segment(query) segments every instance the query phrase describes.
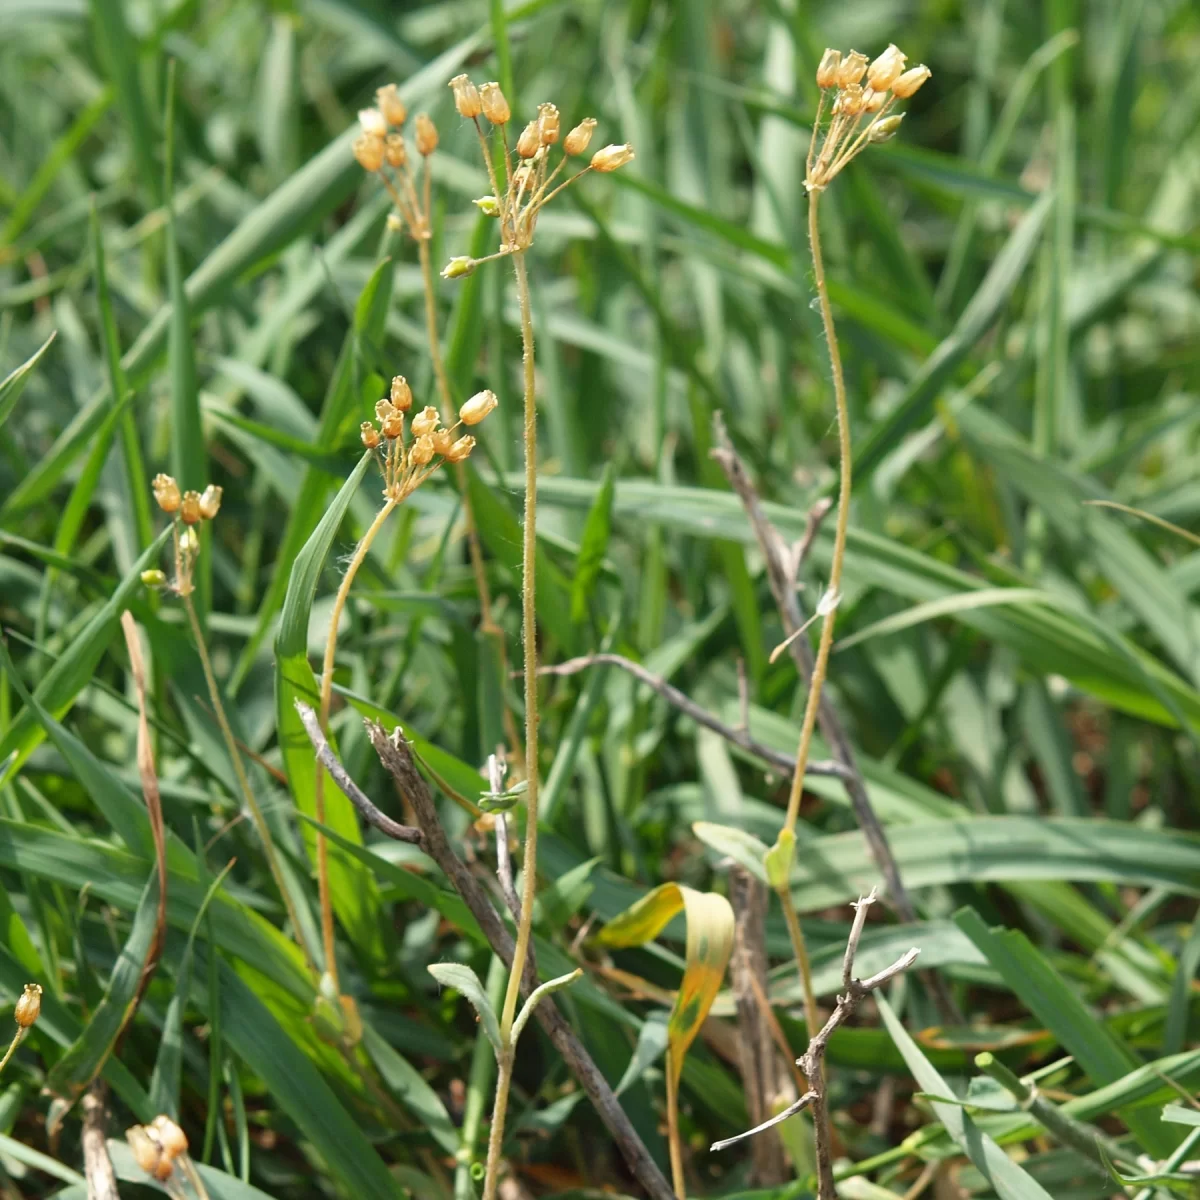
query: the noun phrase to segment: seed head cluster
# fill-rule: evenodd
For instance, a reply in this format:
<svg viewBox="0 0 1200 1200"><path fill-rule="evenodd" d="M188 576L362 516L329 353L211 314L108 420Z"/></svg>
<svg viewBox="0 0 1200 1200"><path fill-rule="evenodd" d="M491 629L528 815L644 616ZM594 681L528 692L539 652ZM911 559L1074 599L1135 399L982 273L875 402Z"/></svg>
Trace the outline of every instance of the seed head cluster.
<svg viewBox="0 0 1200 1200"><path fill-rule="evenodd" d="M525 250L532 244L538 215L552 198L588 171L607 173L624 166L635 157L631 145L608 145L593 153L586 167L556 183L571 161L587 152L597 121L589 116L565 132L559 108L549 102L539 105L536 114L516 135L515 145L510 144L511 107L497 82L476 85L465 73L449 81L458 115L474 123L493 192L474 201L480 210L500 222L501 243L499 256ZM464 256L452 258L442 272L444 278L455 279L470 275L482 261ZM504 146L503 171L499 170L485 131L489 127L499 129ZM560 147L556 164L551 161L554 148Z"/></svg>
<svg viewBox="0 0 1200 1200"><path fill-rule="evenodd" d="M423 165L423 191L418 195L415 163L410 157L403 130L408 113L395 83L377 89L375 107L362 110L358 114L360 133L352 147L357 162L368 172L379 175L390 195L396 208L395 220L406 227L415 241L431 238L429 214L429 159L439 145L439 134L434 122L426 113L419 113L413 118L411 130L412 142Z"/></svg>
<svg viewBox="0 0 1200 1200"><path fill-rule="evenodd" d="M161 1113L148 1125L136 1125L126 1130L126 1138L135 1159L141 1169L161 1183L168 1181L173 1175L177 1162L185 1162L188 1149L188 1141L181 1127L167 1115Z"/></svg>
<svg viewBox="0 0 1200 1200"><path fill-rule="evenodd" d="M890 114L895 102L911 97L932 74L924 64L906 70L907 56L894 45L890 46L873 61L854 49L844 55L836 49L826 49L817 68L816 79L821 91L807 163L806 188L810 191L824 189L848 163L867 146L886 141L895 135L902 120L902 114ZM826 103L831 98L829 123L823 125Z"/></svg>
<svg viewBox="0 0 1200 1200"><path fill-rule="evenodd" d="M174 477L160 472L152 481L153 494L160 509L172 517L174 528L176 575L170 586L179 596L193 592L193 574L195 561L200 551L200 542L195 529L201 522L214 520L220 511L223 490L220 486L209 484L202 493L192 490L182 491ZM152 569L142 573L142 582L151 587L167 587L168 581L162 570Z"/></svg>
<svg viewBox="0 0 1200 1200"><path fill-rule="evenodd" d="M393 378L389 395L376 402L376 422L364 421L359 429L363 446L377 452L384 478L384 496L395 502L403 501L442 464L463 462L475 447L475 438L469 434L457 435L460 426L475 426L499 404L495 393L489 390L477 393L460 407L458 423L449 428L443 427L437 409L430 404L409 418L414 403L411 389L403 375Z"/></svg>

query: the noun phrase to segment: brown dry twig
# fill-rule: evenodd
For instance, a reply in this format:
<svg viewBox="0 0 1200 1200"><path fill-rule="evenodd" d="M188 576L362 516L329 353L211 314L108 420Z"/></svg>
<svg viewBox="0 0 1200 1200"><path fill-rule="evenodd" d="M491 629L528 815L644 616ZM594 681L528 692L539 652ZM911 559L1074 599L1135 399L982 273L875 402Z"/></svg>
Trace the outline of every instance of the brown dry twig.
<svg viewBox="0 0 1200 1200"><path fill-rule="evenodd" d="M558 664L541 666L538 675L569 676L594 666L607 665L621 668L652 689L698 724L716 733L726 740L783 772L791 773L795 765L795 757L762 744L751 738L744 728L734 729L694 702L682 692L635 661L614 653L597 653L566 660ZM824 760L809 762L806 773L811 775L844 777L846 767L838 762Z"/></svg>
<svg viewBox="0 0 1200 1200"><path fill-rule="evenodd" d="M810 511L804 535L790 546L764 513L760 497L717 412L713 418L715 446L710 452L741 501L765 561L769 585L789 638L805 623L797 599L798 574L818 532L820 523L830 508L830 502L824 499ZM818 725L831 750L856 819L872 857L883 878L885 897L903 921L913 922L917 919L915 907L904 885L884 829L875 812L848 735L827 693L820 698L817 717ZM930 971L921 974L945 1020L961 1024L962 1016L941 979ZM788 647L801 678L810 680L814 663L812 648L805 637L793 637Z"/></svg>
<svg viewBox="0 0 1200 1200"><path fill-rule="evenodd" d="M469 908L490 946L507 966L511 966L515 948L513 937L488 899L485 890L454 851L438 817L429 787L415 766L410 749L399 729L391 736L376 722L366 721L367 733L378 755L411 806L418 828L402 825L383 814L342 769L329 773L367 822L387 835L420 846L434 861ZM674 1200L672 1189L626 1115L610 1085L549 996L536 1007L533 1014L590 1099L635 1177L652 1200ZM320 731L313 709L297 701L297 709L318 754L324 746L326 770L329 757L336 761L323 737L319 743L313 734ZM536 964L530 954L522 969L521 990L526 998L537 986Z"/></svg>
<svg viewBox="0 0 1200 1200"><path fill-rule="evenodd" d="M107 1148L107 1084L98 1079L92 1083L82 1099L83 1124L81 1137L89 1200L121 1200L114 1169Z"/></svg>
<svg viewBox="0 0 1200 1200"><path fill-rule="evenodd" d="M909 968L920 954L915 946L889 966L864 980L854 978L854 961L869 907L877 898L873 889L870 895L857 901L854 921L847 942L843 963L843 994L838 997L835 1009L819 1032L809 1040L807 1051L796 1061L809 1081L822 1080L824 1058L829 1041L835 1031L850 1018L865 997ZM778 1124L805 1108L813 1109L819 1200L836 1200L832 1169L831 1130L823 1087L812 1088L780 1114L743 1133L712 1144L711 1151L717 1151Z"/></svg>

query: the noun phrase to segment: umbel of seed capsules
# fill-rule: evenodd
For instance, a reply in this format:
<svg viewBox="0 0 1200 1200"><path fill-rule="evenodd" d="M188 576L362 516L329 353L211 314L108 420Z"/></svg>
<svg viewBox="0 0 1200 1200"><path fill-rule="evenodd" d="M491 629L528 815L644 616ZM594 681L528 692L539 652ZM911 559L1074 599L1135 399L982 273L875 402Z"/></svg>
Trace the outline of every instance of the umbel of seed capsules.
<svg viewBox="0 0 1200 1200"><path fill-rule="evenodd" d="M872 62L861 52L851 50L845 56L837 49L826 49L816 70L816 80L821 91L806 172L806 188L811 191L825 188L856 155L868 146L889 140L898 130L903 115L890 112L896 102L912 97L932 74L924 64L906 70L907 57L896 45L890 46ZM822 124L830 97L828 125Z"/></svg>

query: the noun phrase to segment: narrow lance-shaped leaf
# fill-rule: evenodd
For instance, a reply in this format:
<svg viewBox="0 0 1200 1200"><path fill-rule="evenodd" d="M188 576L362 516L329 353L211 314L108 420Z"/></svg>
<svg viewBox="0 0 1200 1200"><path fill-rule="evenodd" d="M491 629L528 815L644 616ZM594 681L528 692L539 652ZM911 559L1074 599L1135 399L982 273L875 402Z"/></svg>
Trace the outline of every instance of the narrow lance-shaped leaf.
<svg viewBox="0 0 1200 1200"><path fill-rule="evenodd" d="M152 875L142 893L128 938L114 966L104 997L77 1041L70 1047L50 1072L46 1084L47 1089L70 1103L74 1102L101 1069L119 1035L133 1015L140 980L155 937L157 920L158 890L157 875Z"/></svg>
<svg viewBox="0 0 1200 1200"><path fill-rule="evenodd" d="M55 330L35 353L0 382L0 427L12 412L32 373L56 336Z"/></svg>
<svg viewBox="0 0 1200 1200"><path fill-rule="evenodd" d="M499 1057L503 1052L503 1044L496 1014L481 982L473 970L466 965L454 963L436 963L428 966L429 973L442 985L459 991L472 1005L478 1014L484 1030Z"/></svg>

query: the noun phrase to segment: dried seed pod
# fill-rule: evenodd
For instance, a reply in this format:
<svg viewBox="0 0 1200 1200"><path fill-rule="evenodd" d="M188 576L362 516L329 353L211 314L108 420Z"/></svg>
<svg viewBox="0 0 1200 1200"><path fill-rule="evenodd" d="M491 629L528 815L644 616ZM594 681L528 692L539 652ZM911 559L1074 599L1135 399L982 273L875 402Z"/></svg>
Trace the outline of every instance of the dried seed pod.
<svg viewBox="0 0 1200 1200"><path fill-rule="evenodd" d="M435 453L439 455L445 456L453 443L454 439L453 435L448 429L440 428L430 435L433 445Z"/></svg>
<svg viewBox="0 0 1200 1200"><path fill-rule="evenodd" d="M452 463L457 463L466 459L470 454L476 443L476 439L472 436L468 435L457 439L445 454L445 458Z"/></svg>
<svg viewBox="0 0 1200 1200"><path fill-rule="evenodd" d="M557 143L560 133L560 115L556 106L551 103L544 103L538 106L537 124L540 144L547 147Z"/></svg>
<svg viewBox="0 0 1200 1200"><path fill-rule="evenodd" d="M200 512L203 519L212 520L217 516L220 509L223 492L223 487L209 484L205 489L200 498Z"/></svg>
<svg viewBox="0 0 1200 1200"><path fill-rule="evenodd" d="M842 60L837 73L837 85L842 88L861 83L863 76L866 71L868 64L867 56L857 51L852 51Z"/></svg>
<svg viewBox="0 0 1200 1200"><path fill-rule="evenodd" d="M864 92L860 85L852 84L842 88L838 98L839 111L850 116L855 116L863 110L864 104Z"/></svg>
<svg viewBox="0 0 1200 1200"><path fill-rule="evenodd" d="M384 138L388 132L388 123L383 113L378 108L362 109L358 113L358 120L363 134L369 137Z"/></svg>
<svg viewBox="0 0 1200 1200"><path fill-rule="evenodd" d="M385 138L384 156L388 165L395 169L404 166L407 160L407 149L402 135L398 133L392 133Z"/></svg>
<svg viewBox="0 0 1200 1200"><path fill-rule="evenodd" d="M517 141L517 154L523 159L530 159L536 154L541 145L537 119L529 122L523 130Z"/></svg>
<svg viewBox="0 0 1200 1200"><path fill-rule="evenodd" d="M157 1134L158 1141L164 1153L170 1158L174 1158L188 1151L188 1140L181 1127L166 1114L161 1114L154 1119L151 1125L152 1130Z"/></svg>
<svg viewBox="0 0 1200 1200"><path fill-rule="evenodd" d="M488 388L474 395L462 405L459 411L460 420L466 425L471 426L479 423L492 411L498 406L498 399L495 393Z"/></svg>
<svg viewBox="0 0 1200 1200"><path fill-rule="evenodd" d="M412 428L414 436L418 438L431 433L439 426L440 418L436 408L432 406L427 406L412 419Z"/></svg>
<svg viewBox="0 0 1200 1200"><path fill-rule="evenodd" d="M866 113L878 113L883 107L887 98L887 93L884 91L879 91L869 88L863 93L863 102L862 111Z"/></svg>
<svg viewBox="0 0 1200 1200"><path fill-rule="evenodd" d="M453 91L455 105L458 112L464 118L472 119L478 116L482 110L481 96L477 87L466 74L461 74L451 79L449 85Z"/></svg>
<svg viewBox="0 0 1200 1200"><path fill-rule="evenodd" d="M384 163L386 150L385 139L381 136L364 134L355 139L352 148L355 159L364 170L368 172L378 171Z"/></svg>
<svg viewBox="0 0 1200 1200"><path fill-rule="evenodd" d="M579 156L587 149L597 122L594 118L589 117L582 121L570 131L564 140L563 145L564 153L570 156Z"/></svg>
<svg viewBox="0 0 1200 1200"><path fill-rule="evenodd" d="M22 995L18 998L14 1011L14 1019L19 1027L26 1029L34 1024L40 1014L43 989L38 983L27 983L23 989Z"/></svg>
<svg viewBox="0 0 1200 1200"><path fill-rule="evenodd" d="M608 173L616 170L633 160L635 156L633 148L628 144L614 144L606 146L594 154L590 164L591 168L599 172Z"/></svg>
<svg viewBox="0 0 1200 1200"><path fill-rule="evenodd" d="M394 410L381 421L381 429L383 436L389 440L393 440L402 436L404 425L404 415Z"/></svg>
<svg viewBox="0 0 1200 1200"><path fill-rule="evenodd" d="M380 444L380 433L370 421L363 421L360 426L360 437L363 445L368 449L376 449Z"/></svg>
<svg viewBox="0 0 1200 1200"><path fill-rule="evenodd" d="M196 490L184 491L180 508L180 517L186 525L194 525L202 521L201 496Z"/></svg>
<svg viewBox="0 0 1200 1200"><path fill-rule="evenodd" d="M138 1125L127 1129L126 1138L136 1162L141 1169L151 1175L155 1174L162 1160L162 1150L157 1141L144 1126Z"/></svg>
<svg viewBox="0 0 1200 1200"><path fill-rule="evenodd" d="M410 449L410 461L417 465L425 465L431 460L434 454L434 443L431 435L426 434L417 438Z"/></svg>
<svg viewBox="0 0 1200 1200"><path fill-rule="evenodd" d="M509 121L511 114L509 105L498 83L493 81L485 83L480 87L480 96L482 112L489 122L495 125L502 125Z"/></svg>
<svg viewBox="0 0 1200 1200"><path fill-rule="evenodd" d="M903 99L911 97L931 76L931 71L927 66L921 64L905 72L896 79L892 86L892 90L896 97Z"/></svg>
<svg viewBox="0 0 1200 1200"><path fill-rule="evenodd" d="M407 116L407 109L399 95L397 85L393 82L376 90L377 106L388 124L397 128L403 125Z"/></svg>
<svg viewBox="0 0 1200 1200"><path fill-rule="evenodd" d="M824 52L817 69L816 76L816 82L821 89L828 89L837 86L837 79L842 60L841 52L839 50L827 48Z"/></svg>
<svg viewBox="0 0 1200 1200"><path fill-rule="evenodd" d="M418 152L423 156L430 156L437 147L439 139L437 129L430 117L424 113L420 113L415 117L414 128L414 139Z"/></svg>
<svg viewBox="0 0 1200 1200"><path fill-rule="evenodd" d="M889 44L886 50L873 61L868 68L867 79L869 87L878 92L886 92L894 82L904 71L907 56L893 44Z"/></svg>
<svg viewBox="0 0 1200 1200"><path fill-rule="evenodd" d="M398 375L392 378L390 388L390 403L401 412L406 412L411 408L413 400L411 389L404 376Z"/></svg>
<svg viewBox="0 0 1200 1200"><path fill-rule="evenodd" d="M172 476L159 472L152 481L152 488L156 502L163 511L173 515L180 508L181 502L181 493L177 482Z"/></svg>

